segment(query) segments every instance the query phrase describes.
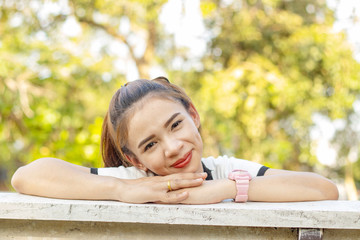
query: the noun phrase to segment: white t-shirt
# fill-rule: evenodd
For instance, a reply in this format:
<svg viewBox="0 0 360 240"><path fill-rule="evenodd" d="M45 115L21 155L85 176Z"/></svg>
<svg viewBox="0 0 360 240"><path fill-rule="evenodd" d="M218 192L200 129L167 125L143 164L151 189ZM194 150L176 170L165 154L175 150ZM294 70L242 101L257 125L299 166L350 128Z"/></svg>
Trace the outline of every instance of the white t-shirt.
<svg viewBox="0 0 360 240"><path fill-rule="evenodd" d="M233 170L245 170L249 172L252 178L259 176L263 176L265 172L268 168L258 163L253 162L224 155L216 158L212 157L202 158L202 162L204 167L210 170L213 180L222 179L228 178L228 174ZM119 178L124 179L136 179L138 178L154 176L153 172L146 172L135 167L127 167L121 166L117 167L98 168L95 173L92 168L91 172L102 176L110 176Z"/></svg>

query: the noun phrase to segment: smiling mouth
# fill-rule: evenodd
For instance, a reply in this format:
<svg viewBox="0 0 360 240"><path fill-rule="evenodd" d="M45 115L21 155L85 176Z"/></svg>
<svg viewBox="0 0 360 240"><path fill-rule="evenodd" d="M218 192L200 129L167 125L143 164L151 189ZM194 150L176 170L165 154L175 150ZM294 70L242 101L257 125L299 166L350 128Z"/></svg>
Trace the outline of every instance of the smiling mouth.
<svg viewBox="0 0 360 240"><path fill-rule="evenodd" d="M172 163L171 167L178 168L182 168L189 164L191 160L192 156L192 151L189 151L184 157L178 160L173 164Z"/></svg>

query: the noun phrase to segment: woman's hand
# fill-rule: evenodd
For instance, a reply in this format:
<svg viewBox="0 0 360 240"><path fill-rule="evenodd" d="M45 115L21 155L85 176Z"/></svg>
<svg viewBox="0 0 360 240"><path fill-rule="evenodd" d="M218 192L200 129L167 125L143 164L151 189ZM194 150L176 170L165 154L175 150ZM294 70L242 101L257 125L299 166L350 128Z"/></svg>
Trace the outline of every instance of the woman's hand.
<svg viewBox="0 0 360 240"><path fill-rule="evenodd" d="M202 185L207 175L206 173L180 173L178 174L173 174L165 176L146 177L144 178L129 180L121 180L123 183L119 183L118 194L117 200L124 202L135 203L157 202L160 203L179 203L183 201L189 197L189 191L193 188ZM171 192L169 189L168 184L170 184Z"/></svg>

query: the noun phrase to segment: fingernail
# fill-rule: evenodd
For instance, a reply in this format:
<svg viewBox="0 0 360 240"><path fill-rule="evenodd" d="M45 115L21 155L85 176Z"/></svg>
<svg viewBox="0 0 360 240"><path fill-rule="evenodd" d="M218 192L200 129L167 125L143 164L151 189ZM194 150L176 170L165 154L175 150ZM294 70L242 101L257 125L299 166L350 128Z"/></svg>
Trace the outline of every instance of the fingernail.
<svg viewBox="0 0 360 240"><path fill-rule="evenodd" d="M203 178L198 178L196 179L194 180L196 181L203 181Z"/></svg>

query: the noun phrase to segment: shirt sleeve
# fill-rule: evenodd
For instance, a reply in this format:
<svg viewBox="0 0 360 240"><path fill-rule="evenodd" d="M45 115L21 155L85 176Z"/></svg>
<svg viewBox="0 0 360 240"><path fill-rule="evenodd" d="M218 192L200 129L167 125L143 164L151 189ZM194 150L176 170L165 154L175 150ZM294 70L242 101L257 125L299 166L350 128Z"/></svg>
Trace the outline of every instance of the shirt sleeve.
<svg viewBox="0 0 360 240"><path fill-rule="evenodd" d="M90 173L95 174L102 176L109 176L124 179L137 179L139 178L153 176L153 174L152 173L148 173L142 170L140 170L135 167L129 167L119 166L121 167L117 167L97 168L91 168Z"/></svg>
<svg viewBox="0 0 360 240"><path fill-rule="evenodd" d="M213 157L203 158L202 161L206 166L207 168L211 170L212 174L214 180L228 178L229 173L234 170L245 170L249 172L252 178L259 176L263 176L268 168L268 167L262 165L258 163L246 160L240 159L235 158L224 155L225 156L220 156L216 158Z"/></svg>

